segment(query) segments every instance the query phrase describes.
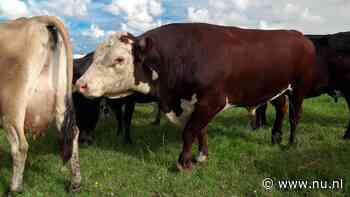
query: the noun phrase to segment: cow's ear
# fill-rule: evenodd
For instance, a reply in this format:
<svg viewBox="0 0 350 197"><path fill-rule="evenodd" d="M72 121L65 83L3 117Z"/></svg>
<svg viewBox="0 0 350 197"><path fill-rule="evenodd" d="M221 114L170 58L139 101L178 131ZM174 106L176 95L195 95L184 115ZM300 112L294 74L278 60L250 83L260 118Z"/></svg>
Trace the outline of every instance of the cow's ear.
<svg viewBox="0 0 350 197"><path fill-rule="evenodd" d="M142 53L144 53L151 50L153 46L153 43L152 38L148 37L145 37L141 38L138 42L138 46Z"/></svg>
<svg viewBox="0 0 350 197"><path fill-rule="evenodd" d="M125 33L121 35L119 39L120 41L126 44L130 44L134 43L135 39L135 38L132 34L128 33Z"/></svg>

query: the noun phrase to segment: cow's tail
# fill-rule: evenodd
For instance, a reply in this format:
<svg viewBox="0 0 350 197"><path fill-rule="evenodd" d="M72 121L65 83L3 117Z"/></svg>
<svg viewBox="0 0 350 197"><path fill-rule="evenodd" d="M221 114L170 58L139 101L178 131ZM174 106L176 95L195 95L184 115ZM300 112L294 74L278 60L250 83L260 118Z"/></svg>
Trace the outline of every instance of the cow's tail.
<svg viewBox="0 0 350 197"><path fill-rule="evenodd" d="M33 18L36 20L47 25L48 30L52 33L54 41L57 45L58 37L58 32L61 36L66 51L67 79L68 77L67 86L67 91L65 96L65 100L66 110L64 114L64 118L63 122L61 126L60 139L59 139L61 155L63 162L66 163L71 158L73 149L73 143L74 139L79 130L75 129L76 125L75 112L73 103L72 98L72 88L73 68L73 64L72 49L68 33L63 23L57 18L53 16L38 16Z"/></svg>

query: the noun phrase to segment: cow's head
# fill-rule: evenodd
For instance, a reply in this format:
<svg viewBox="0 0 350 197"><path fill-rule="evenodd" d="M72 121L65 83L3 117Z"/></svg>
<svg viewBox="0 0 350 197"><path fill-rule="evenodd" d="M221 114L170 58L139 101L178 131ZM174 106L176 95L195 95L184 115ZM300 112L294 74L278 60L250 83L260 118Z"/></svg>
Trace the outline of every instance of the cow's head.
<svg viewBox="0 0 350 197"><path fill-rule="evenodd" d="M94 55L94 59L90 67L84 75L77 81L76 85L81 93L88 97L98 97L105 96L111 98L117 98L124 97L131 94L136 91L146 94L150 93L150 84L145 81L144 73L135 63L134 49L135 37L128 33L117 33L112 35L105 41L97 47Z"/></svg>

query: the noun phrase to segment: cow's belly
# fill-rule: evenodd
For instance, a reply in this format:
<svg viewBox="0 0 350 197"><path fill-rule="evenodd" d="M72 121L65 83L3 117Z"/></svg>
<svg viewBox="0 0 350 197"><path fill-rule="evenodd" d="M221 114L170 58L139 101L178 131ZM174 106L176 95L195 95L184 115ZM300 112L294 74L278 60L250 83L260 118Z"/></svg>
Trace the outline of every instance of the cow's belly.
<svg viewBox="0 0 350 197"><path fill-rule="evenodd" d="M53 120L54 116L55 96L53 88L49 86L49 80L47 74L43 73L40 77L38 84L29 100L26 111L25 122L24 126L26 131L31 131L35 135L39 135L43 132L47 130L51 121Z"/></svg>

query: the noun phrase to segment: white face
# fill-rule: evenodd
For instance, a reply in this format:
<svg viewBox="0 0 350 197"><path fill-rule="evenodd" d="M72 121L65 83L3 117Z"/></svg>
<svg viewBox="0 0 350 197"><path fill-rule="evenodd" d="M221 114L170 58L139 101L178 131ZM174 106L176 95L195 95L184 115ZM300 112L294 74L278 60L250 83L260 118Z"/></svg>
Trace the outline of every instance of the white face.
<svg viewBox="0 0 350 197"><path fill-rule="evenodd" d="M105 96L111 98L123 97L131 94L136 89L134 72L135 70L134 61L132 53L132 45L133 41L129 39L121 41L121 37L126 35L126 33L118 33L111 36L105 41L97 47L94 56L94 60L92 64L85 74L80 78L76 84L78 87L80 92L86 96L91 97L98 97ZM139 85L145 85L144 83Z"/></svg>

